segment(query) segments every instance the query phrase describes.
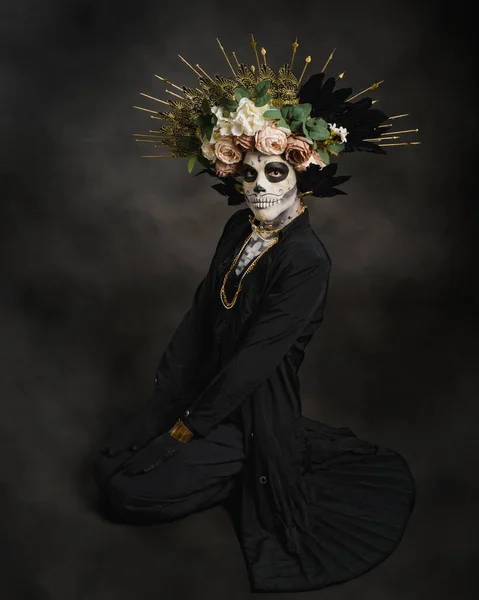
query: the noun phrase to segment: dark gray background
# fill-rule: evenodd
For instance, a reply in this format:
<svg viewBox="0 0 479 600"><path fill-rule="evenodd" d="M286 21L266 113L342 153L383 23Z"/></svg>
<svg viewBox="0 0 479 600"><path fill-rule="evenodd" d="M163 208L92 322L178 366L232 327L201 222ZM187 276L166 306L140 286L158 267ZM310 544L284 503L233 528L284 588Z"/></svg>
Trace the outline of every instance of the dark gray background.
<svg viewBox="0 0 479 600"><path fill-rule="evenodd" d="M252 31L273 67L289 60L292 40L300 36L296 67L311 53L310 74L319 71L333 47L338 48L328 73L347 72L343 82L359 91L380 78L386 81L374 95L388 114L412 113L399 121L401 128L419 127L423 146L392 148L387 157L360 154L340 157L340 172L354 176L344 187L349 196L308 200L312 224L332 257L331 285L324 324L311 343L301 374L304 414L330 424L351 427L359 436L395 449L407 457L417 481L418 495L414 514L399 549L375 570L349 583L310 593L307 597L329 600L384 600L465 599L474 596L473 562L477 557L477 390L473 302L477 273L473 227L475 213L473 147L477 136L475 70L471 62L473 22L459 3L377 2L251 2L100 2L19 0L1 3L1 136L2 141L1 292L1 526L0 597L64 600L242 599L250 596L240 549L226 515L219 507L167 525L145 528L109 524L97 515L89 464L104 435L117 421L146 400L152 388L156 364L206 270L224 223L233 209L212 189L209 176L189 176L185 160L140 159L144 149L132 141L132 132L147 131L153 121L131 107L135 104L157 109L158 105L139 96L140 91L164 97L156 72L180 84L194 85L195 77L177 58L177 52L213 73L229 74L215 40L218 35L227 49L254 63L248 36Z"/></svg>

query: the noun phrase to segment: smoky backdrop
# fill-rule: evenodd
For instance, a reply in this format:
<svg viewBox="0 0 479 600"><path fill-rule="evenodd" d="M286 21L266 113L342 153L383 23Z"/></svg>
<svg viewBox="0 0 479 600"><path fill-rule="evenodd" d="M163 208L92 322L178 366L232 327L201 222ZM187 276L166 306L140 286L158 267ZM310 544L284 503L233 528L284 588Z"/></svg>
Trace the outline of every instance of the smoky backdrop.
<svg viewBox="0 0 479 600"><path fill-rule="evenodd" d="M160 355L191 302L195 288L205 274L224 223L233 210L211 186L211 177L188 175L185 160L141 159L146 144L135 144L131 133L148 131L153 121L132 106L159 107L138 93L165 96L156 72L178 84L194 85L196 76L178 59L178 53L212 73L229 73L215 38L242 60L255 61L249 41L252 31L273 68L290 59L292 41L298 36L297 69L310 53L309 75L319 70L333 48L337 48L327 74L345 73L343 83L358 92L377 80L386 80L373 95L388 114L411 113L400 126L419 128L420 146L390 148L387 157L365 154L341 155L339 171L354 177L342 187L349 195L307 201L312 224L333 259L325 321L310 345L301 372L303 413L331 425L350 427L359 436L399 451L409 462L419 487L415 511L398 550L376 569L351 582L309 594L323 600L463 600L474 596L478 490L476 293L474 149L477 134L475 69L472 63L473 22L460 3L398 1L286 2L187 0L171 3L154 1L4 0L0 3L1 272L0 298L1 356L1 433L0 596L5 599L63 600L240 599L250 597L241 552L226 514L218 507L170 524L143 528L112 524L98 516L90 469L93 456L107 431L149 397Z"/></svg>

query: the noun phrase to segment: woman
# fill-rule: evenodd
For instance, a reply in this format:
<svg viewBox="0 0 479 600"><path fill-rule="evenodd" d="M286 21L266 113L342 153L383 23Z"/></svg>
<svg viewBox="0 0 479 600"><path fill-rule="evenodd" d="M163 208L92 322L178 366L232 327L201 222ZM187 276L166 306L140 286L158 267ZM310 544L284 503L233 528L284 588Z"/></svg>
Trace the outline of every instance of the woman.
<svg viewBox="0 0 479 600"><path fill-rule="evenodd" d="M206 171L222 178L217 188L233 205L245 200L247 208L236 211L227 222L207 274L198 287L191 306L161 358L157 372L155 389L148 404L109 437L95 463L96 483L118 516L130 523L157 523L176 519L224 502L233 520L242 549L252 591L306 591L353 579L383 561L399 543L414 506L414 481L406 462L399 453L358 438L350 429L331 427L301 415L298 374L306 346L323 319L331 263L328 253L310 225L308 212L301 199L305 195L335 195L334 186L347 178L335 178L329 155L337 155L346 145L346 136L356 139L372 138L386 116L359 103L347 105L343 91L340 103L322 74L313 77L302 87L296 104L283 102L269 70L260 67L253 83L245 76L246 68L239 65L235 85L226 95L201 104L201 111L189 88L184 88L184 106L177 105L178 114L189 105L199 130L197 146L178 135L178 122L185 124L184 111L178 121L158 112L171 122L161 129L173 151L182 148L208 167ZM215 91L200 79L202 86L213 96ZM322 118L322 114L337 119L333 124ZM328 109L324 100L326 91L331 99ZM358 110L368 114L358 119Z"/></svg>

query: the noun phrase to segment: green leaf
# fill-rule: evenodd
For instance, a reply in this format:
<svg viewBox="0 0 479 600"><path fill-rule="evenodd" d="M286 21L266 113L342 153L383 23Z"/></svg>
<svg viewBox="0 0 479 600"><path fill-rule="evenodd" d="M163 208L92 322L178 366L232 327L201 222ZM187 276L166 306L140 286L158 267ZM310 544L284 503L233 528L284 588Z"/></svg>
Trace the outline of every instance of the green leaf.
<svg viewBox="0 0 479 600"><path fill-rule="evenodd" d="M234 101L227 97L223 97L219 102L219 105L229 112L234 112L238 108L238 104Z"/></svg>
<svg viewBox="0 0 479 600"><path fill-rule="evenodd" d="M325 130L312 130L310 129L309 131L311 139L321 141L323 141L329 138L329 131Z"/></svg>
<svg viewBox="0 0 479 600"><path fill-rule="evenodd" d="M283 105L280 110L282 114L284 119L288 121L291 120L292 116L292 112L295 107L292 105Z"/></svg>
<svg viewBox="0 0 479 600"><path fill-rule="evenodd" d="M313 139L322 141L327 139L330 135L329 130L326 123L323 119L319 118L320 119L307 119L305 123L306 126L309 131L311 138Z"/></svg>
<svg viewBox="0 0 479 600"><path fill-rule="evenodd" d="M292 111L292 117L295 119L301 120L305 120L309 115L312 109L312 105L309 103L303 103L305 104L300 104L294 107Z"/></svg>
<svg viewBox="0 0 479 600"><path fill-rule="evenodd" d="M268 79L266 79L261 81L256 84L254 89L255 91L255 98L259 98L265 95L269 89L270 87L271 81Z"/></svg>
<svg viewBox="0 0 479 600"><path fill-rule="evenodd" d="M329 150L335 153L340 153L344 148L344 143L340 143L342 144L334 144L328 145L328 150Z"/></svg>
<svg viewBox="0 0 479 600"><path fill-rule="evenodd" d="M290 125L282 118L278 121L277 126L280 127L284 127L290 129Z"/></svg>
<svg viewBox="0 0 479 600"><path fill-rule="evenodd" d="M254 103L254 104L256 107L260 107L264 106L268 103L271 98L272 97L268 94L266 94L262 96L257 98Z"/></svg>
<svg viewBox="0 0 479 600"><path fill-rule="evenodd" d="M238 102L244 97L250 99L250 94L248 90L245 88L240 86L235 88L234 93L236 101Z"/></svg>
<svg viewBox="0 0 479 600"><path fill-rule="evenodd" d="M305 137L309 140L313 139L311 138L308 130L304 121L302 123L302 132Z"/></svg>
<svg viewBox="0 0 479 600"><path fill-rule="evenodd" d="M207 114L211 114L211 108L209 102L207 98L203 98L202 103L202 107L203 113Z"/></svg>
<svg viewBox="0 0 479 600"><path fill-rule="evenodd" d="M266 111L263 113L263 117L267 119L280 119L282 118L282 114L280 110L275 108L274 109L270 109Z"/></svg>
<svg viewBox="0 0 479 600"><path fill-rule="evenodd" d="M205 126L204 131L204 135L208 141L210 140L213 130L214 126L213 123L209 123L209 124Z"/></svg>
<svg viewBox="0 0 479 600"><path fill-rule="evenodd" d="M318 150L317 150L320 157L326 164L329 164L330 162L330 157L328 152L323 148L318 148Z"/></svg>
<svg viewBox="0 0 479 600"><path fill-rule="evenodd" d="M302 133L303 127L303 122L299 120L292 120L289 126L292 132Z"/></svg>
<svg viewBox="0 0 479 600"><path fill-rule="evenodd" d="M188 166L188 172L191 173L197 160L197 155L193 155L189 157Z"/></svg>

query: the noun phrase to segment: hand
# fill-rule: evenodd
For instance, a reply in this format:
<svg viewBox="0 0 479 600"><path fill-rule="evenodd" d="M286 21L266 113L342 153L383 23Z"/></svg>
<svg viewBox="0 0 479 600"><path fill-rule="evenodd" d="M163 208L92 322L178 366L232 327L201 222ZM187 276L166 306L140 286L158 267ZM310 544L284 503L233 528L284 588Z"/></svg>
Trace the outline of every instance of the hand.
<svg viewBox="0 0 479 600"><path fill-rule="evenodd" d="M124 473L128 475L134 475L147 472L157 467L158 465L177 453L180 448L185 445L185 442L181 442L166 432L149 443L147 447L140 452L132 459L126 463Z"/></svg>
<svg viewBox="0 0 479 600"><path fill-rule="evenodd" d="M130 449L135 450L143 448L147 445L149 441L158 435L161 431L162 427L162 423L158 417L153 411L143 408L143 409L118 427L106 440L101 448L101 452L110 456L116 456L122 451Z"/></svg>

